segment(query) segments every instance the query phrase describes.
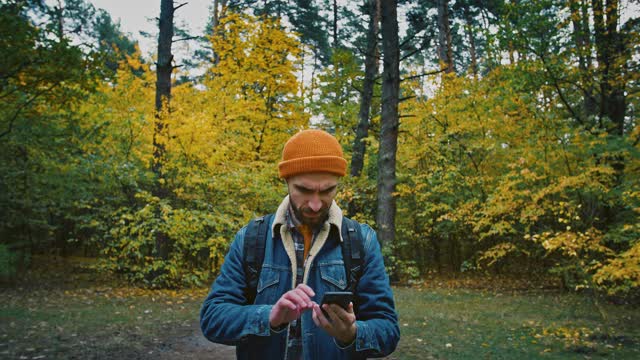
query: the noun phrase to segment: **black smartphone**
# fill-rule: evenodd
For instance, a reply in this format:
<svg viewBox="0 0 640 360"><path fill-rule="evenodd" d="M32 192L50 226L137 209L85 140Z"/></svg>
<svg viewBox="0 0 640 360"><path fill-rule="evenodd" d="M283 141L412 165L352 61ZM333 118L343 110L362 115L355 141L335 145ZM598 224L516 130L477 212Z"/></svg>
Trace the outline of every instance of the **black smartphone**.
<svg viewBox="0 0 640 360"><path fill-rule="evenodd" d="M325 304L337 304L343 308L343 309L347 310L349 303L353 301L353 292L325 292L321 301L320 306L325 316L325 317L329 318L327 314L322 307Z"/></svg>

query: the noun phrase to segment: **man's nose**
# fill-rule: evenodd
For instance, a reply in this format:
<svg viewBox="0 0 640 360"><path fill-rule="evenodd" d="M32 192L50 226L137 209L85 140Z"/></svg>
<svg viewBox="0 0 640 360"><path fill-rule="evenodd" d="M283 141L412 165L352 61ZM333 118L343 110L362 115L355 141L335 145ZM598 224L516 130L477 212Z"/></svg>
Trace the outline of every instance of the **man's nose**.
<svg viewBox="0 0 640 360"><path fill-rule="evenodd" d="M318 196L317 194L314 194L309 202L309 207L315 212L319 211L322 207L322 202Z"/></svg>

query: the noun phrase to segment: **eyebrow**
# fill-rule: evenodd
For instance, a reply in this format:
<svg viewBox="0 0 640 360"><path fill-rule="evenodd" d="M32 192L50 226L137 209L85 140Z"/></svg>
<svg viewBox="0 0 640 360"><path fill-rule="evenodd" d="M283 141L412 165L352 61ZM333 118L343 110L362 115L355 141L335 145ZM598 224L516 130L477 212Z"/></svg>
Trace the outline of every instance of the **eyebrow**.
<svg viewBox="0 0 640 360"><path fill-rule="evenodd" d="M306 192L314 192L315 190L308 188L303 185L299 184L294 184L294 185L299 191ZM324 193L330 192L337 188L338 184L335 184L319 191L319 192Z"/></svg>

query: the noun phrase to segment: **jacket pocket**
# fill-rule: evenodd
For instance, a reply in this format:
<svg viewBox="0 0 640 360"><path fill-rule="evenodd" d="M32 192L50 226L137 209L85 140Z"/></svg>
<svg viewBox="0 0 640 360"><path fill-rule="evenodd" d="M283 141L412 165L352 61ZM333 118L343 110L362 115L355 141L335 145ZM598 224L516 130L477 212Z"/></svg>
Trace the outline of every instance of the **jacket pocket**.
<svg viewBox="0 0 640 360"><path fill-rule="evenodd" d="M269 267L263 266L257 288L256 300L256 304L260 303L263 304L270 304L274 303L278 299L280 294L278 292L280 281L281 281L282 271Z"/></svg>
<svg viewBox="0 0 640 360"><path fill-rule="evenodd" d="M322 262L318 264L319 269L321 278L323 282L327 287L327 291L342 291L346 289L347 285L344 261L340 260L331 260L333 261Z"/></svg>

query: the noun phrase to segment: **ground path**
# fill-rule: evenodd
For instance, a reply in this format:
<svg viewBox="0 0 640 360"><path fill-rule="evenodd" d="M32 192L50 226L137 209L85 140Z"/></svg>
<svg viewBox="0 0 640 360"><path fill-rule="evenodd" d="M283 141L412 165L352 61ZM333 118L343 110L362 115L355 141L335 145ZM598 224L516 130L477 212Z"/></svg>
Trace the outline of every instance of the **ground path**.
<svg viewBox="0 0 640 360"><path fill-rule="evenodd" d="M192 328L182 336L178 336L167 340L161 344L156 350L152 350L149 356L150 359L171 360L175 359L188 360L198 360L202 359L215 360L231 360L235 359L235 347L212 343L203 336L198 324L196 321Z"/></svg>

